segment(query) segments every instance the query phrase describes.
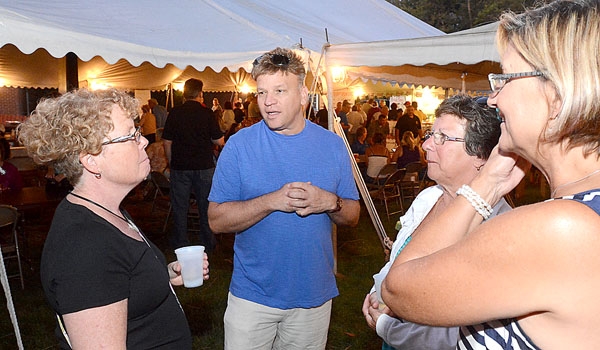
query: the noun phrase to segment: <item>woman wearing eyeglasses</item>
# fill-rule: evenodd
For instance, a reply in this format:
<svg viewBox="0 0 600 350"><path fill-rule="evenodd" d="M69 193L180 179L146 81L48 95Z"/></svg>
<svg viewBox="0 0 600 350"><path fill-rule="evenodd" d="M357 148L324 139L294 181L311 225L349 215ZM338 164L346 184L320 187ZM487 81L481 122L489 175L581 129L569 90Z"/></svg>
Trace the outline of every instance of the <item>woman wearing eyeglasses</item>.
<svg viewBox="0 0 600 350"><path fill-rule="evenodd" d="M429 177L436 182L436 186L428 187L419 194L405 214L400 219L402 226L396 238L391 253L390 260L375 277L385 277L395 258L418 231L420 226L432 221L454 201L462 184L470 182L486 162L500 135L500 123L492 110L482 107L474 100L466 95L457 95L443 101L436 111L436 119L430 132L426 134L423 147L427 154L427 172ZM389 309L380 304L375 290L381 286L374 286L364 301L362 310L368 324L384 341L384 349L454 349L458 339L458 328L429 327L411 323L396 317ZM494 208L494 215L510 210L510 206L502 199ZM441 231L437 234L442 237L445 233Z"/></svg>
<svg viewBox="0 0 600 350"><path fill-rule="evenodd" d="M149 174L150 166L145 150L148 143L134 124L139 102L125 93L111 89L104 91L75 90L56 98L42 101L20 128L19 138L36 162L50 164L73 184L74 189L58 206L43 249L40 272L44 291L58 322L57 334L61 348L160 349L191 349L191 334L184 314L171 285L181 285L180 265L176 262L168 266L161 251L147 239L120 205L125 196ZM205 256L204 266L205 278L208 278L208 262Z"/></svg>
<svg viewBox="0 0 600 350"><path fill-rule="evenodd" d="M394 263L383 286L383 299L396 314L417 323L461 326L458 348L479 349L487 348L550 349L595 349L600 347L600 274L600 83L600 0L567 1L554 2L518 15L507 13L500 18L497 36L503 74L490 77L492 92L487 104L497 110L503 122L499 146L473 181L465 181L466 189L437 219L422 226ZM488 207L516 186L522 180L529 161L548 178L551 191L551 200L518 208L479 225L489 213Z"/></svg>

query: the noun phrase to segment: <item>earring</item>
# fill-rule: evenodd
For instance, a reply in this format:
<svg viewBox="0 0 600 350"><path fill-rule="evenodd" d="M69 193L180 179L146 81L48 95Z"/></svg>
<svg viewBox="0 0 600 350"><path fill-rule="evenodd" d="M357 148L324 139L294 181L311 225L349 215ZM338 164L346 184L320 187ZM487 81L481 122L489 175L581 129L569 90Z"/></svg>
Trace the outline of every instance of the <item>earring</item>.
<svg viewBox="0 0 600 350"><path fill-rule="evenodd" d="M479 165L481 166L477 166L475 167L477 171L481 171L479 170L485 165L483 164Z"/></svg>
<svg viewBox="0 0 600 350"><path fill-rule="evenodd" d="M101 179L101 173L94 173L94 177L97 179Z"/></svg>

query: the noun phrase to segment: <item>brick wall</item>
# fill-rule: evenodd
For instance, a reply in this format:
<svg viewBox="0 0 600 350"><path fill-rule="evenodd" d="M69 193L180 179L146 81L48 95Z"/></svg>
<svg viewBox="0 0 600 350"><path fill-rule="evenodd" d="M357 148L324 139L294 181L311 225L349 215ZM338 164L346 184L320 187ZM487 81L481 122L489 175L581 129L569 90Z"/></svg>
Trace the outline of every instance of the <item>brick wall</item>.
<svg viewBox="0 0 600 350"><path fill-rule="evenodd" d="M17 88L1 87L0 90L0 116L25 116L26 114L24 103L24 89Z"/></svg>

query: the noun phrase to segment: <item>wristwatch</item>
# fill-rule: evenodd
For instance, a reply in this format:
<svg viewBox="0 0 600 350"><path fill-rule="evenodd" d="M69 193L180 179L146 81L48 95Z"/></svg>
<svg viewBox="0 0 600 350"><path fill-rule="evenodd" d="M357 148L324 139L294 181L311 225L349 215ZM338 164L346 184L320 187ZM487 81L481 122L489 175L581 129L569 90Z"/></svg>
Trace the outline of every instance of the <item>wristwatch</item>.
<svg viewBox="0 0 600 350"><path fill-rule="evenodd" d="M336 204L336 208L332 210L329 210L328 213L333 213L341 211L341 210L343 206L343 199L338 196L336 196L337 198Z"/></svg>

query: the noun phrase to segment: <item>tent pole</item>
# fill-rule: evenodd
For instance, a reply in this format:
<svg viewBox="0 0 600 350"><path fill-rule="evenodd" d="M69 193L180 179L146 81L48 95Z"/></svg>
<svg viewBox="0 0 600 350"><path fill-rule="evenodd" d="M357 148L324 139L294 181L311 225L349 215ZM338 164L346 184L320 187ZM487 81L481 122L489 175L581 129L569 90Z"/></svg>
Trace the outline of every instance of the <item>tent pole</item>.
<svg viewBox="0 0 600 350"><path fill-rule="evenodd" d="M67 87L67 91L72 91L70 90L78 89L79 85L78 74L78 59L75 53L69 51L66 55L66 73Z"/></svg>
<svg viewBox="0 0 600 350"><path fill-rule="evenodd" d="M335 119L333 105L333 81L328 62L327 50L329 43L324 46L325 61L328 104L328 109L329 129L334 132L343 139L346 146L346 149L352 165L354 178L358 188L377 233L385 253L387 257L392 246L393 242L387 234L370 195L352 151L340 123Z"/></svg>

